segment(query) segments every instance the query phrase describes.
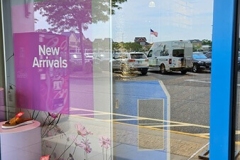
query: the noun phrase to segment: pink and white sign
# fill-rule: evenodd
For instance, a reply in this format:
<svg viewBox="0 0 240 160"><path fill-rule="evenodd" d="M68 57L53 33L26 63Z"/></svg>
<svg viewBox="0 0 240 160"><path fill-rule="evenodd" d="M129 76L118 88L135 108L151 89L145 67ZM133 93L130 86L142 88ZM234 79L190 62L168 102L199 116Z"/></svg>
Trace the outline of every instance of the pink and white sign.
<svg viewBox="0 0 240 160"><path fill-rule="evenodd" d="M17 107L29 109L38 110L56 113L69 113L69 82L68 67L69 63L68 44L68 37L62 35L47 33L30 32L28 33L14 33L14 55L15 67L16 89L16 103Z"/></svg>

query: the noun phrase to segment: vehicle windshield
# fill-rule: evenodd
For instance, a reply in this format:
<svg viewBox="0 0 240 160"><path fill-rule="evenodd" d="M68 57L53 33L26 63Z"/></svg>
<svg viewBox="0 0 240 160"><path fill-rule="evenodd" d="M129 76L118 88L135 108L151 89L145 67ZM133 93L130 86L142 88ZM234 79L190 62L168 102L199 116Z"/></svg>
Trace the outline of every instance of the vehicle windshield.
<svg viewBox="0 0 240 160"><path fill-rule="evenodd" d="M194 53L193 56L194 59L207 59L207 57L202 53Z"/></svg>
<svg viewBox="0 0 240 160"><path fill-rule="evenodd" d="M205 54L207 58L211 58L211 52L208 52Z"/></svg>
<svg viewBox="0 0 240 160"><path fill-rule="evenodd" d="M144 54L131 54L131 59L146 59L146 55Z"/></svg>

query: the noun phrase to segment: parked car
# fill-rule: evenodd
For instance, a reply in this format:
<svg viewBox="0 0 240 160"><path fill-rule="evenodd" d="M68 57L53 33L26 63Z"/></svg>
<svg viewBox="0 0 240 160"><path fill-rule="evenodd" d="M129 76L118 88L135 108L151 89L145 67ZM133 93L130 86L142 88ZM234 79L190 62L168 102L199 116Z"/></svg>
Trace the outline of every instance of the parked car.
<svg viewBox="0 0 240 160"><path fill-rule="evenodd" d="M238 71L240 71L240 52L238 52ZM212 58L212 52L211 51L206 53L205 54L207 58Z"/></svg>
<svg viewBox="0 0 240 160"><path fill-rule="evenodd" d="M82 61L82 57L81 53L70 53L69 56L69 60L71 71L78 71L83 69ZM85 53L85 57L84 61L86 67L87 65L87 68L92 68L93 60L93 55L90 53L86 54Z"/></svg>
<svg viewBox="0 0 240 160"><path fill-rule="evenodd" d="M211 59L206 57L206 55L202 52L193 52L192 59L193 57L193 66L192 71L196 73L197 72L205 70L211 71Z"/></svg>
<svg viewBox="0 0 240 160"><path fill-rule="evenodd" d="M123 53L119 52L121 53L117 52L119 53L114 53L112 59L112 69L113 73L115 71L119 71L123 68L121 66L124 61L126 61L127 57L127 53Z"/></svg>
<svg viewBox="0 0 240 160"><path fill-rule="evenodd" d="M69 61L71 70L74 71L81 70L82 68L82 59L81 54L75 53L71 54L69 56Z"/></svg>
<svg viewBox="0 0 240 160"><path fill-rule="evenodd" d="M111 61L110 58L110 52L105 51L107 52L94 53L94 64L100 68L98 69L105 70L109 70Z"/></svg>
<svg viewBox="0 0 240 160"><path fill-rule="evenodd" d="M207 58L212 58L212 52L206 52L205 54Z"/></svg>
<svg viewBox="0 0 240 160"><path fill-rule="evenodd" d="M139 71L140 71L142 75L146 75L148 71L149 66L149 62L147 57L145 53L143 52L131 52L129 53L118 53L113 55L112 66L113 71L118 70L119 70L126 73L126 72Z"/></svg>

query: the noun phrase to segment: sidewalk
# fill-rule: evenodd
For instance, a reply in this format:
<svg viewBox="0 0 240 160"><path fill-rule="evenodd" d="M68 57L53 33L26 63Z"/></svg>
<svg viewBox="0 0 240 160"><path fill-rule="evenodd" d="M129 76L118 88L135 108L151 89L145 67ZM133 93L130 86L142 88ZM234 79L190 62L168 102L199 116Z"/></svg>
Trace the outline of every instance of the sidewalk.
<svg viewBox="0 0 240 160"><path fill-rule="evenodd" d="M72 73L71 73L69 77L72 78L88 79L95 77L95 78L98 77L98 78L100 77L105 78L109 76L110 76L110 72L106 71L104 71L94 72L94 74L92 73L87 73L83 71L77 71Z"/></svg>
<svg viewBox="0 0 240 160"><path fill-rule="evenodd" d="M94 149L89 157L89 160L99 160L99 156L102 156L102 148L99 147L99 136L103 135L111 137L112 145L112 152L107 153L113 155L113 160L201 160L198 156L204 152L207 151L209 139L207 138L198 137L193 135L170 131L165 131L161 129L155 129L148 127L139 126L134 124L128 124L124 123L114 122L110 125L109 120L105 120L92 118L86 118L75 116L70 116L68 122L61 124L68 126L68 133L75 133L76 129L75 124L81 123L82 125L87 127L87 129L93 133L89 139ZM60 143L59 140L61 140L63 148L65 145L65 139L59 135L55 138L50 137L49 142L56 143Z"/></svg>
<svg viewBox="0 0 240 160"><path fill-rule="evenodd" d="M209 146L209 139L195 136L193 135L186 135L182 133L170 133L171 136L170 141L171 145L170 150L171 156L171 160L189 160L187 159L195 160L200 158L198 156L207 151Z"/></svg>
<svg viewBox="0 0 240 160"><path fill-rule="evenodd" d="M84 79L88 79L93 77L93 76L92 72L90 75L90 73L86 73L82 71L76 71L78 72L74 72L69 75L70 78L77 78ZM96 74L95 72L94 75Z"/></svg>
<svg viewBox="0 0 240 160"><path fill-rule="evenodd" d="M199 160L198 156L204 152L208 149L208 145L209 139L205 138L198 137L193 135L174 132L169 131L170 135L170 140L167 142L163 135L163 130L158 129L158 130L143 127L139 128L137 126L124 124L120 123L114 123L114 141L116 144L114 148L115 152L114 155L117 160L144 160L144 156L148 157L147 160L159 160L159 156L161 156L165 150L170 150L170 160ZM167 159L163 155L162 160ZM165 148L170 147L167 149ZM148 152L145 151L150 151Z"/></svg>
<svg viewBox="0 0 240 160"><path fill-rule="evenodd" d="M175 132L169 131L170 139L166 140L165 135L163 130L159 129L155 129L144 127L139 127L136 125L131 125L123 123L114 123L113 126L114 156L114 160L200 160L198 156L204 152L208 150L208 146L209 140L208 138L201 137L189 134L179 133L181 132ZM86 80L93 77L93 74L87 74L83 72L76 72L70 75L71 78L78 78ZM110 76L110 72L99 72L94 74L94 77L103 78ZM166 151L170 151L170 159L167 159ZM163 158L158 156L163 155Z"/></svg>

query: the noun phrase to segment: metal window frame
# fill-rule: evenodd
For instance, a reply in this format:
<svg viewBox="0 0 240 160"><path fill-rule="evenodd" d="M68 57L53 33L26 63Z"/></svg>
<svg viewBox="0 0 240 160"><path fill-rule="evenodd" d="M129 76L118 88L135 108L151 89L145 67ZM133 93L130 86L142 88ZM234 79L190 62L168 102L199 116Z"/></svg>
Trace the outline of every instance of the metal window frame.
<svg viewBox="0 0 240 160"><path fill-rule="evenodd" d="M235 159L235 122L236 96L236 83L237 85L236 78L237 77L236 70L235 56L236 48L236 36L238 36L236 27L237 25L236 19L237 11L237 0L215 0L214 3L213 19L212 52L212 64L211 83L211 87L210 114L210 159L214 160L217 159L226 160Z"/></svg>

